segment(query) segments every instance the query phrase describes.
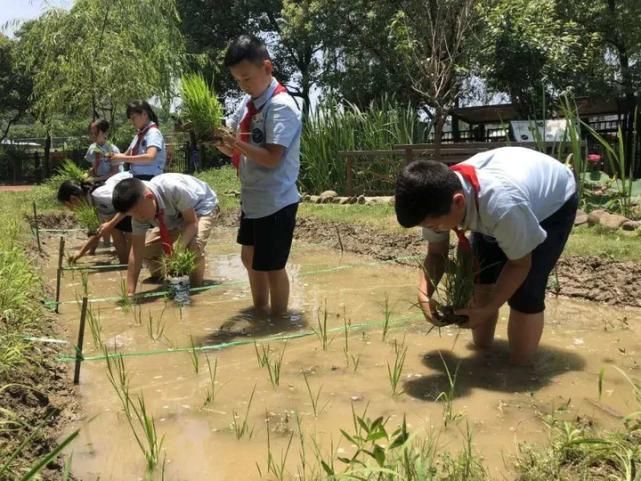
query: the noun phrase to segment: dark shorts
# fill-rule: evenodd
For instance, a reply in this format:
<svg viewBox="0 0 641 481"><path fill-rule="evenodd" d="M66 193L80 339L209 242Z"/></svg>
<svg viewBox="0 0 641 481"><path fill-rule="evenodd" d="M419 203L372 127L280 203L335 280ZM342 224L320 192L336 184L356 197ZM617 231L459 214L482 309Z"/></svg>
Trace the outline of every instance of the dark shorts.
<svg viewBox="0 0 641 481"><path fill-rule="evenodd" d="M532 253L531 269L523 283L508 301L509 306L517 311L527 314L539 313L545 311L545 294L549 275L562 253L574 224L579 198L575 195L553 214L541 222L540 226L548 233L544 242L536 247ZM479 280L480 284L494 284L497 280L507 258L494 239L479 233L473 233L472 240L475 254L479 260L480 268Z"/></svg>
<svg viewBox="0 0 641 481"><path fill-rule="evenodd" d="M294 203L269 216L255 219L249 219L241 212L240 226L237 238L237 244L254 247L252 269L258 271L275 271L285 268L290 252L296 220L296 215L299 203Z"/></svg>
<svg viewBox="0 0 641 481"><path fill-rule="evenodd" d="M152 180L155 176L156 175L144 175L140 174L142 175L134 175L133 177L140 180L144 181L148 181Z"/></svg>
<svg viewBox="0 0 641 481"><path fill-rule="evenodd" d="M127 233L131 233L132 231L132 224L131 217L127 216L116 225L115 228L116 229L122 232Z"/></svg>

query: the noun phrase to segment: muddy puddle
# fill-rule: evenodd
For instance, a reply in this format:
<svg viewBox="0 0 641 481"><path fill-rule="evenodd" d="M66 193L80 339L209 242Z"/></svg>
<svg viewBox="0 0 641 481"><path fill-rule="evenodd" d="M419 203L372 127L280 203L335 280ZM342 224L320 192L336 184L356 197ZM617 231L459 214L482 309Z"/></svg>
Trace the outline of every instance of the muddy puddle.
<svg viewBox="0 0 641 481"><path fill-rule="evenodd" d="M552 298L548 300L547 323L538 360L533 367L517 369L507 366L506 311L502 311L495 348L487 354L470 349L471 333L453 328L431 331L413 306L416 272L408 267L374 261L299 242L294 245L289 272L292 282L292 315L278 320L256 319L246 310L252 300L231 230L216 231L208 246L208 278L216 284L192 297L192 305L179 309L160 298L149 298L137 308L126 311L114 302L123 272L92 272L88 277L93 314L100 319L100 341L123 354L132 396L141 394L155 420L159 438L164 435L165 479L170 480L256 480L267 471L268 431L272 454L278 464L292 439L285 465L292 479L297 479L304 450L308 474L319 471L318 454L327 459L352 453L352 446L340 435L340 428L353 433L352 413L390 417L389 426L398 425L405 414L410 432L422 436L439 431L442 449L460 452L468 422L476 453L482 457L493 478L510 477L509 462L521 441L545 441L547 432L541 416L556 412L563 418L587 417L600 426L617 426L634 407L631 390L614 368L607 369L603 395L599 401L597 381L603 366L618 366L634 374L638 371L641 311ZM107 376L101 351L88 326L79 392L84 418L80 435L73 444L73 473L79 480L142 480L146 463ZM80 273L64 273L60 314L74 344L80 310L75 301L83 289ZM435 399L450 388L445 367L457 373L451 420L444 429L444 401ZM388 368L406 348L405 360L397 390L403 392L393 397ZM268 368L259 366L257 353L265 352L273 369L282 355L278 385L271 381ZM327 324L327 344L323 350L322 335L297 336L319 329L318 323ZM213 402L204 403L212 390L210 372L216 366ZM387 317L391 325L383 340L383 325ZM143 291L159 290L157 285L143 284ZM194 356L190 346L208 347ZM54 283L53 257L47 275ZM109 260L103 253L90 261ZM68 245L80 244L80 239L68 239ZM345 337L345 324L352 327Z"/></svg>

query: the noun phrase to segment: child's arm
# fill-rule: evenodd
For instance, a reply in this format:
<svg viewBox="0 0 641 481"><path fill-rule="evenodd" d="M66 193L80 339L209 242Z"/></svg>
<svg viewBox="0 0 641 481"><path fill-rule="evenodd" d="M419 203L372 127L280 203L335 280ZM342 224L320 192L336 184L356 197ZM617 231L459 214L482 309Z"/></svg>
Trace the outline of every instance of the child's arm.
<svg viewBox="0 0 641 481"><path fill-rule="evenodd" d="M123 154L113 154L112 159L126 162L130 164L134 164L143 165L148 164L153 162L159 150L156 146L150 146L144 154L134 155L129 154L131 153Z"/></svg>
<svg viewBox="0 0 641 481"><path fill-rule="evenodd" d="M88 241L82 246L80 250L76 255L72 256L71 260L74 262L78 261L81 258L89 251L97 246L101 237L100 233L88 238Z"/></svg>
<svg viewBox="0 0 641 481"><path fill-rule="evenodd" d="M126 214L118 212L112 219L107 222L103 223L98 229L97 236L107 235L114 229L116 225L122 221L126 216Z"/></svg>
<svg viewBox="0 0 641 481"><path fill-rule="evenodd" d="M267 144L263 147L257 146L234 138L233 143L230 144L226 142L232 149L237 149L247 158L264 167L273 168L278 166L285 152L285 147L274 144Z"/></svg>
<svg viewBox="0 0 641 481"><path fill-rule="evenodd" d="M428 242L428 250L420 273L418 302L427 320L431 322L432 318L433 301L431 299L438 284L443 275L447 258L449 246L449 241L442 242Z"/></svg>
<svg viewBox="0 0 641 481"><path fill-rule="evenodd" d="M184 222L184 226L179 239L178 238L178 242L180 242L186 247L194 239L197 234L198 230L198 218L195 209L191 208L180 212Z"/></svg>
<svg viewBox="0 0 641 481"><path fill-rule="evenodd" d="M131 249L128 263L127 278L127 294L133 296L136 292L137 283L142 265L143 257L145 246L145 235L131 235Z"/></svg>

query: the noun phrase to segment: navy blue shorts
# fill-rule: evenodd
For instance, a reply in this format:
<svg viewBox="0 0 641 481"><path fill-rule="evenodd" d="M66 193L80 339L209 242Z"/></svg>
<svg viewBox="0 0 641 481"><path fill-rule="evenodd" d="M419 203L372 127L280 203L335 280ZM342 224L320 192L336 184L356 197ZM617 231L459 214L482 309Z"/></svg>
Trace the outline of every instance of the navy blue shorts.
<svg viewBox="0 0 641 481"><path fill-rule="evenodd" d="M131 216L124 217L114 228L124 233L131 233L132 231L132 223Z"/></svg>
<svg viewBox="0 0 641 481"><path fill-rule="evenodd" d="M523 283L508 301L509 306L519 312L527 314L539 313L545 311L545 294L549 275L556 264L565 246L574 224L578 203L578 198L576 194L552 215L540 222L540 226L548 233L544 242L537 246L532 253L531 269ZM479 233L472 233L472 242L475 254L479 260L480 268L479 280L480 284L495 284L507 258L494 239Z"/></svg>
<svg viewBox="0 0 641 481"><path fill-rule="evenodd" d="M252 269L256 271L274 271L284 269L290 253L296 221L298 202L285 207L273 214L265 217L254 219L249 219L241 212L240 226L236 242L245 246L254 246Z"/></svg>

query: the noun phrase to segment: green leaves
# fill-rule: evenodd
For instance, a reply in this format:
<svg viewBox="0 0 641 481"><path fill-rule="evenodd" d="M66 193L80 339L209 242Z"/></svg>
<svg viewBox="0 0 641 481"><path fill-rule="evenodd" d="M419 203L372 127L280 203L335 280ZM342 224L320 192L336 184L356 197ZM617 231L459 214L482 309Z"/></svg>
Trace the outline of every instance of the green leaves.
<svg viewBox="0 0 641 481"><path fill-rule="evenodd" d="M162 260L164 276L168 277L179 277L191 274L195 270L197 259L197 254L179 241L175 243L171 254L163 256Z"/></svg>
<svg viewBox="0 0 641 481"><path fill-rule="evenodd" d="M181 96L182 100L181 113L185 121L190 122L195 135L198 140L207 140L212 138L214 129L218 128L221 124L223 117L223 108L215 94L209 87L202 76L198 74L190 74L181 78Z"/></svg>

